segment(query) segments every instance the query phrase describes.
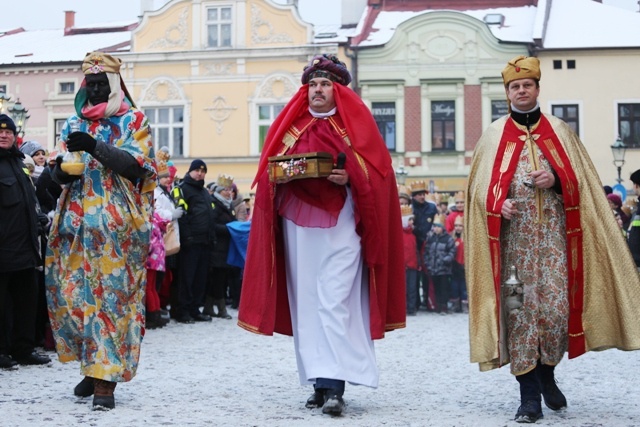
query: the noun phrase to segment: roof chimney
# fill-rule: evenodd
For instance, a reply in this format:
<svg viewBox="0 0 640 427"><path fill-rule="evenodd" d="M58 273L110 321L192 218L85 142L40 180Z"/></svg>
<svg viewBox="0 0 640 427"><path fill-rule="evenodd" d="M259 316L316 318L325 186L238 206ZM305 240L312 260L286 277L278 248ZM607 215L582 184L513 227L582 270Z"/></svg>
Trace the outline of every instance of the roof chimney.
<svg viewBox="0 0 640 427"><path fill-rule="evenodd" d="M65 24L64 26L65 30L71 28L75 27L75 11L65 11Z"/></svg>

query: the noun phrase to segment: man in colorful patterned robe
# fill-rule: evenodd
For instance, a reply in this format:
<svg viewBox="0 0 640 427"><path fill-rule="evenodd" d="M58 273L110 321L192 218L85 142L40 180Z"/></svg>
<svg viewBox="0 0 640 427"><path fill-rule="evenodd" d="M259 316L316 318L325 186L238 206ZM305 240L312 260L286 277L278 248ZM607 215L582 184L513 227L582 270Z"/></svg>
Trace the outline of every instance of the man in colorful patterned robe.
<svg viewBox="0 0 640 427"><path fill-rule="evenodd" d="M476 146L470 172L466 203L465 228L466 271L469 291L471 361L479 363L482 371L511 363L511 370L520 384L521 403L515 421L530 423L542 418L541 395L547 407L558 411L568 404L555 382L554 369L567 351L570 359L589 351L616 348L630 351L640 348L640 282L631 257L605 198L600 180L580 140L567 124L555 117L541 113L538 102L540 71L538 58L522 57L511 59L502 73L511 113L497 120L486 130ZM502 284L510 277L511 266L517 266L521 286L515 281L512 289Z"/></svg>
<svg viewBox="0 0 640 427"><path fill-rule="evenodd" d="M78 154L83 171L65 173L65 160L58 156L53 178L65 186L59 200L51 229L46 257L46 284L51 323L60 362L80 361L81 371L85 378L73 391L78 396L94 396L93 409L110 409L115 406L113 392L117 383L131 380L136 372L145 322L144 297L146 282L145 264L149 250L153 194L156 173L153 148L147 117L136 108L120 76L120 60L108 54L93 51L85 57L82 67L85 78L75 98L76 114L68 119L61 132L61 142L71 154Z"/></svg>

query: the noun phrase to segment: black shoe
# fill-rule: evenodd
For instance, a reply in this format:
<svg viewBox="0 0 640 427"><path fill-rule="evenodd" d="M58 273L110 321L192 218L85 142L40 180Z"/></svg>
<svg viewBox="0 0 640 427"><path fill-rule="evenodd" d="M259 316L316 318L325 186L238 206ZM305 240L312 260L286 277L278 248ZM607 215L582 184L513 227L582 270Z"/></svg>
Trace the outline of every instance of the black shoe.
<svg viewBox="0 0 640 427"><path fill-rule="evenodd" d="M546 365L540 365L540 379L542 396L545 404L547 407L555 411L560 410L567 407L567 401L565 396L557 386L554 376L553 369L554 368Z"/></svg>
<svg viewBox="0 0 640 427"><path fill-rule="evenodd" d="M325 389L317 389L316 390L314 386L314 392L307 400L305 406L307 408L318 408L323 406L325 402Z"/></svg>
<svg viewBox="0 0 640 427"><path fill-rule="evenodd" d="M325 402L322 408L322 413L334 416L339 416L342 414L345 404L343 398L339 395L328 391L325 397Z"/></svg>
<svg viewBox="0 0 640 427"><path fill-rule="evenodd" d="M74 395L80 397L88 397L94 394L94 382L92 377L85 376L82 381L77 384L74 389Z"/></svg>
<svg viewBox="0 0 640 427"><path fill-rule="evenodd" d="M191 317L197 322L207 322L212 321L212 320L211 316L205 314L199 313Z"/></svg>
<svg viewBox="0 0 640 427"><path fill-rule="evenodd" d="M0 354L0 369L7 370L16 370L20 367L18 367L18 363L14 360L8 355L2 354Z"/></svg>
<svg viewBox="0 0 640 427"><path fill-rule="evenodd" d="M187 324L191 324L195 323L195 320L191 316L187 314L182 314L184 315L177 316L176 319L177 322Z"/></svg>
<svg viewBox="0 0 640 427"><path fill-rule="evenodd" d="M15 360L18 364L23 365L46 365L51 363L51 359L46 355L42 355L34 351L28 355L20 357L16 357Z"/></svg>
<svg viewBox="0 0 640 427"><path fill-rule="evenodd" d="M515 417L515 421L519 423L534 423L543 417L541 406L541 402L534 400L528 400L522 403L518 409Z"/></svg>
<svg viewBox="0 0 640 427"><path fill-rule="evenodd" d="M94 396L93 401L93 405L92 409L95 411L107 411L111 410L115 408L115 401L114 396Z"/></svg>

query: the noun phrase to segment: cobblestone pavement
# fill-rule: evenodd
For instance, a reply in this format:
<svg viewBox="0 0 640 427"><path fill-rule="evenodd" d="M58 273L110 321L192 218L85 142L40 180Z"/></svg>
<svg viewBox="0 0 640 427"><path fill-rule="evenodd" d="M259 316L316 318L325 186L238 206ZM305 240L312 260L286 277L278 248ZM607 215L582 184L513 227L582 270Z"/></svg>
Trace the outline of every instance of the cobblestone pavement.
<svg viewBox="0 0 640 427"><path fill-rule="evenodd" d="M248 333L235 325L236 312L231 310L235 320L214 319L211 323L188 325L173 323L162 329L149 331L144 339L138 375L131 382L118 385L116 392L116 409L109 412L91 412L91 398L76 398L71 391L80 378L78 363L61 364L56 360L48 367L21 367L16 371L0 371L0 426L226 426L438 426L516 426L513 417L518 405L518 386L507 368L481 373L476 365L469 363L468 318L465 314L439 315L423 312L408 318L407 329L389 333L385 339L375 344L381 375L378 390L347 385L345 396L347 407L342 417L334 418L323 415L319 409L305 409L304 404L312 389L298 384L292 338L282 336L266 337ZM609 350L601 353L590 353L573 360L564 360L556 370L559 386L567 396L569 407L557 413L544 407L545 417L536 424L561 427L640 426L640 406L638 402L638 373L640 369L640 353Z"/></svg>

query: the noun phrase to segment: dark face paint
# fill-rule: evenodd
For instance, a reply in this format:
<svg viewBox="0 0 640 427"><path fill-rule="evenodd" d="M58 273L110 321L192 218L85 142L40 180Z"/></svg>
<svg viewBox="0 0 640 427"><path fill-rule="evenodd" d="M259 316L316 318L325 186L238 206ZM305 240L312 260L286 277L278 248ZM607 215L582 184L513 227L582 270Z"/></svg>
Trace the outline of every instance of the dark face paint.
<svg viewBox="0 0 640 427"><path fill-rule="evenodd" d="M92 105L96 105L102 103L107 102L111 89L106 73L100 73L98 74L90 74L85 76L87 94L88 98Z"/></svg>

